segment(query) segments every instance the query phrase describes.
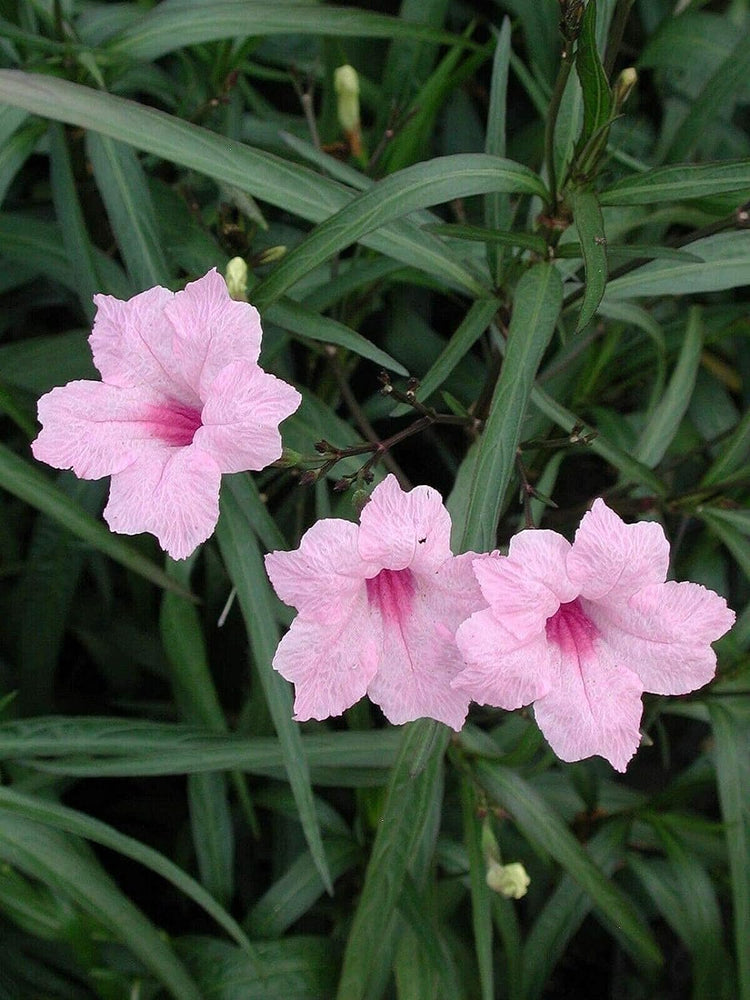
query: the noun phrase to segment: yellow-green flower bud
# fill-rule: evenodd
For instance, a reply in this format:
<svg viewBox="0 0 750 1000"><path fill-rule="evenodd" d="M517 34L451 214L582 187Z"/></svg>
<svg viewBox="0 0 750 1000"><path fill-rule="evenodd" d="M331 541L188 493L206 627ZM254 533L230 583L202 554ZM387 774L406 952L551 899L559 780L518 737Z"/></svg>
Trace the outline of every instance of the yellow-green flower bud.
<svg viewBox="0 0 750 1000"><path fill-rule="evenodd" d="M638 75L635 67L628 67L621 72L615 82L613 90L613 101L615 113L619 112L629 96L638 79Z"/></svg>
<svg viewBox="0 0 750 1000"><path fill-rule="evenodd" d="M237 301L247 301L247 290L248 268L244 259L240 257L234 257L227 264L225 278L229 294L231 298Z"/></svg>
<svg viewBox="0 0 750 1000"><path fill-rule="evenodd" d="M284 257L287 251L287 247L283 245L277 245L265 249L258 254L256 261L258 265L264 265L277 262Z"/></svg>
<svg viewBox="0 0 750 1000"><path fill-rule="evenodd" d="M526 894L530 879L523 865L519 861L504 865L490 859L486 875L486 881L489 888L507 898L520 899Z"/></svg>
<svg viewBox="0 0 750 1000"><path fill-rule="evenodd" d="M340 125L347 134L359 130L360 124L359 91L359 81L357 71L350 65L346 64L337 68L334 72L334 88L338 98L337 112Z"/></svg>

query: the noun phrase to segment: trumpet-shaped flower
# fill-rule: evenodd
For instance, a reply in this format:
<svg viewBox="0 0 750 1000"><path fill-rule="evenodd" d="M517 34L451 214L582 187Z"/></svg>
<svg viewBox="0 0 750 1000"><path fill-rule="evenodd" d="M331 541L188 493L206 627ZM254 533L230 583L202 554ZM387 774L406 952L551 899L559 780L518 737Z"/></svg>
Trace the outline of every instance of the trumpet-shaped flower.
<svg viewBox="0 0 750 1000"><path fill-rule="evenodd" d="M473 552L453 557L450 548L450 517L436 491L424 485L405 493L391 474L372 493L358 524L338 519L319 520L305 533L297 551L268 553L265 566L278 595L299 612L277 650L272 665L295 686L295 718L300 721L337 716L367 693L392 723L399 724L421 717L431 717L460 730L466 716L470 697L449 685L463 665L453 636L459 623L484 604L472 568Z"/></svg>
<svg viewBox="0 0 750 1000"><path fill-rule="evenodd" d="M655 523L626 524L598 498L583 519L572 544L553 530L525 530L512 538L508 556L487 555L474 560L474 570L489 607L474 614L458 628L457 641L467 665L452 684L478 702L512 710L533 702L536 720L556 755L567 762L595 755L603 756L622 772L640 744L641 693L682 694L703 686L715 675L716 657L710 645L730 628L735 618L722 596L691 582L666 582L670 548L661 527Z"/></svg>
<svg viewBox="0 0 750 1000"><path fill-rule="evenodd" d="M104 516L112 530L128 534L151 531L171 557L184 558L211 534L216 524L221 473L262 469L282 455L278 423L297 409L301 398L296 389L262 370L257 363L262 333L257 311L249 303L232 301L223 278L214 269L176 294L158 285L124 302L108 295L96 295L97 314L89 341L102 382L78 380L54 389L39 400L38 411L43 428L31 447L36 458L58 468L70 468L82 479L113 477Z"/></svg>

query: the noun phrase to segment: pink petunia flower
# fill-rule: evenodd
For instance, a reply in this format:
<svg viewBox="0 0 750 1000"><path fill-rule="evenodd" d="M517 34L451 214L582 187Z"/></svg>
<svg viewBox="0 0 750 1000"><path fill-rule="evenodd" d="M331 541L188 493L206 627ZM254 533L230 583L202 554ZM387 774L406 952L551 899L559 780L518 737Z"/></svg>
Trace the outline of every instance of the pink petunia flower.
<svg viewBox="0 0 750 1000"><path fill-rule="evenodd" d="M301 399L296 389L262 370L257 363L262 333L258 313L251 305L230 299L224 280L214 269L176 294L158 285L124 302L108 295L96 295L97 314L89 341L102 382L78 380L52 390L39 400L38 412L43 428L31 447L35 457L57 468L70 468L82 479L113 477L104 516L113 531L129 534L151 531L171 557L185 558L212 533L217 521L220 474L261 469L280 457L282 449L278 423L297 409Z"/></svg>
<svg viewBox="0 0 750 1000"><path fill-rule="evenodd" d="M449 685L463 665L454 640L455 629L468 615L484 605L471 566L475 553L453 556L450 549L450 517L436 491L424 485L405 493L391 474L374 489L357 525L341 519L319 520L305 533L297 550L266 555L266 570L279 597L300 612L277 649L272 666L296 685L295 719L302 721L339 715L367 693L392 723L397 724L429 716L460 730L468 711L469 696Z"/></svg>
<svg viewBox="0 0 750 1000"><path fill-rule="evenodd" d="M661 526L653 522L627 525L598 498L583 519L572 544L552 530L523 530L511 540L508 557L493 554L474 559L474 570L489 608L474 614L458 628L457 642L467 665L452 684L478 702L510 710L533 703L537 723L557 756L567 762L599 754L622 772L640 744L641 693L684 694L704 685L715 675L716 657L710 645L732 626L735 616L721 596L693 582L666 582L670 548Z"/></svg>

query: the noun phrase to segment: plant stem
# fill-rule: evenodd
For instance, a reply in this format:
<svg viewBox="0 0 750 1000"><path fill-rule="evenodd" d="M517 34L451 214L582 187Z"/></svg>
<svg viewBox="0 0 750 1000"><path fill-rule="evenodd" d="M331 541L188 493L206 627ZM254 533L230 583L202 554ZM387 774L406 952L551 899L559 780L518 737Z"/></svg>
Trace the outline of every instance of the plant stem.
<svg viewBox="0 0 750 1000"><path fill-rule="evenodd" d="M572 49L572 43L566 41L561 56L561 62L548 109L545 131L545 158L547 169L550 200L548 207L548 213L553 219L556 215L558 198L554 140L555 130L562 99L572 67L573 54Z"/></svg>

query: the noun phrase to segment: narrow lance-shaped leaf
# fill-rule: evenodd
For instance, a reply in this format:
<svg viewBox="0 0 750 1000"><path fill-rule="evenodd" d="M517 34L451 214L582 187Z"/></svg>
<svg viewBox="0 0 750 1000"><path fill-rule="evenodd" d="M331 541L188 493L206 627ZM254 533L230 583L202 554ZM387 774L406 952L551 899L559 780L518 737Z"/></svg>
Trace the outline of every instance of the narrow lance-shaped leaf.
<svg viewBox="0 0 750 1000"><path fill-rule="evenodd" d="M583 93L584 117L582 139L585 143L603 126L609 121L612 110L612 96L608 81L597 49L596 34L597 6L596 0L589 0L583 14L581 30L578 40L576 55L576 69Z"/></svg>
<svg viewBox="0 0 750 1000"><path fill-rule="evenodd" d="M237 591L237 596L245 621L254 659L271 716L282 746L289 782L299 809L300 819L308 845L326 887L331 893L332 885L315 810L308 765L299 728L292 718L292 700L288 685L272 667L272 661L278 642L272 595L256 538L242 506L243 481L235 477L227 483L221 497L221 513L217 529L218 542L228 573Z"/></svg>
<svg viewBox="0 0 750 1000"><path fill-rule="evenodd" d="M735 191L740 192L750 192L750 158L741 160L695 165L683 164L651 170L621 179L600 193L599 199L602 206L625 205L644 205L706 197ZM744 194L738 194L738 203L744 200Z"/></svg>
<svg viewBox="0 0 750 1000"><path fill-rule="evenodd" d="M585 266L585 290L575 332L582 330L592 319L603 297L607 280L607 257L606 240L602 215L596 194L588 188L574 188L570 195L573 216L578 230Z"/></svg>
<svg viewBox="0 0 750 1000"><path fill-rule="evenodd" d="M539 177L525 166L506 159L479 154L458 154L438 158L406 168L385 178L357 197L332 217L321 224L299 245L280 262L269 277L256 286L253 294L254 302L261 310L273 302L313 268L369 233L414 211L457 198L494 191L507 191L545 196L545 188Z"/></svg>
<svg viewBox="0 0 750 1000"><path fill-rule="evenodd" d="M539 264L533 266L522 278L516 289L505 357L479 447L461 549L490 550L494 544L497 522L504 495L514 468L523 417L539 364L552 336L562 303L562 282L556 269L551 264Z"/></svg>

